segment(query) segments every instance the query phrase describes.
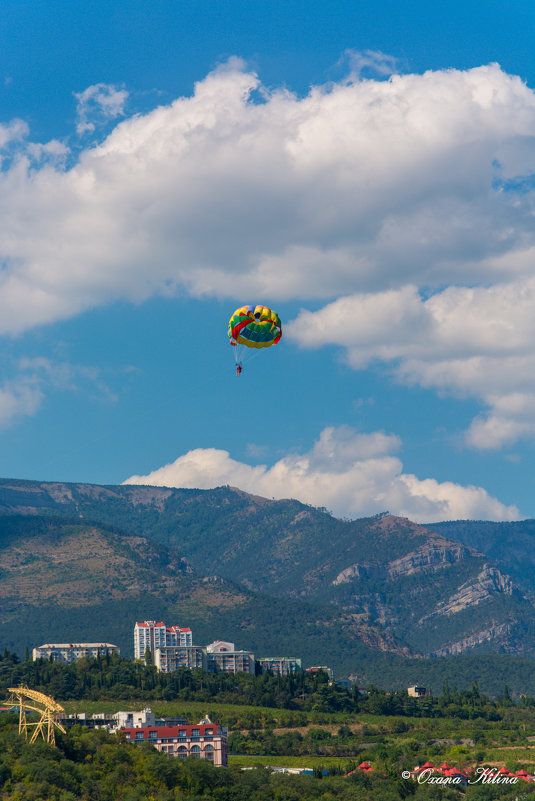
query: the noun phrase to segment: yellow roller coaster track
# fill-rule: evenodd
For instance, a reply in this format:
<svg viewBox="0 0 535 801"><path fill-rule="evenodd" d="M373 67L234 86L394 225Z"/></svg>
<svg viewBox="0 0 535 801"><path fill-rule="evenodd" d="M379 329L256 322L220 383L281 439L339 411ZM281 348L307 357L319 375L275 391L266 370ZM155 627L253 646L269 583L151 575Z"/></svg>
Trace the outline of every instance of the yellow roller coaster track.
<svg viewBox="0 0 535 801"><path fill-rule="evenodd" d="M55 744L55 727L65 733L64 729L57 719L58 713L64 712L64 708L52 698L44 694L21 685L14 688L7 688L11 694L9 702L20 708L19 719L19 734L23 734L30 743L34 743L40 734L47 743ZM35 721L28 721L27 712L39 714L39 719Z"/></svg>

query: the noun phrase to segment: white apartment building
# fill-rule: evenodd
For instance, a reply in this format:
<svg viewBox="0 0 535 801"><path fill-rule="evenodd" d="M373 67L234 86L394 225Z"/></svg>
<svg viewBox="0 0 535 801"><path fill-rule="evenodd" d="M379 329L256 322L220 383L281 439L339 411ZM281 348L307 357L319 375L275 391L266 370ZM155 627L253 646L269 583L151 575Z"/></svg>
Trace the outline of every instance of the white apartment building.
<svg viewBox="0 0 535 801"><path fill-rule="evenodd" d="M207 656L204 648L197 646L170 646L162 648L156 648L154 655L154 663L159 672L172 672L182 668L191 669L200 669L207 670Z"/></svg>
<svg viewBox="0 0 535 801"><path fill-rule="evenodd" d="M134 629L134 658L144 660L147 646L151 653L153 663L155 658L155 653L158 648L162 649L167 647L176 646L192 646L192 630L188 627L182 627L176 626L168 627L162 622L147 620L143 622L136 622Z"/></svg>
<svg viewBox="0 0 535 801"><path fill-rule="evenodd" d="M107 654L120 653L119 647L110 643L51 643L34 648L32 652L33 660L41 658L49 660L70 663L84 657L87 658L96 658Z"/></svg>
<svg viewBox="0 0 535 801"><path fill-rule="evenodd" d="M206 646L207 664L207 668L208 672L245 672L254 674L255 670L255 662L254 653L246 651L236 651L234 643L223 641L215 641Z"/></svg>

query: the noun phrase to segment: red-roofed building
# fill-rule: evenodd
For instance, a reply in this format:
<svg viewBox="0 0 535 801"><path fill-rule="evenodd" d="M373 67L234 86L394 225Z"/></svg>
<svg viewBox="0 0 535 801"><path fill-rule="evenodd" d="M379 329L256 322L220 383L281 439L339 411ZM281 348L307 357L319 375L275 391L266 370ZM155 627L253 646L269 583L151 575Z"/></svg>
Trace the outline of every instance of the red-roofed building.
<svg viewBox="0 0 535 801"><path fill-rule="evenodd" d="M205 759L218 766L226 766L228 762L228 744L226 730L206 717L199 724L193 725L167 726L151 726L136 728L125 728L121 729L128 741L136 743L149 742L158 750L178 758L185 759L189 757Z"/></svg>
<svg viewBox="0 0 535 801"><path fill-rule="evenodd" d="M359 770L366 773L369 773L374 771L373 767L368 763L366 762L361 762L363 763L359 764L357 768L351 771L346 774L343 776L348 777L353 774L357 773Z"/></svg>
<svg viewBox="0 0 535 801"><path fill-rule="evenodd" d="M149 649L154 663L156 649L177 646L192 646L192 630L188 627L175 626L167 627L164 622L159 622L147 620L141 623L137 622L134 629L134 658L139 659L144 659L147 647Z"/></svg>
<svg viewBox="0 0 535 801"><path fill-rule="evenodd" d="M517 772L516 776L526 781L532 781L532 776L525 771L525 769L522 769Z"/></svg>

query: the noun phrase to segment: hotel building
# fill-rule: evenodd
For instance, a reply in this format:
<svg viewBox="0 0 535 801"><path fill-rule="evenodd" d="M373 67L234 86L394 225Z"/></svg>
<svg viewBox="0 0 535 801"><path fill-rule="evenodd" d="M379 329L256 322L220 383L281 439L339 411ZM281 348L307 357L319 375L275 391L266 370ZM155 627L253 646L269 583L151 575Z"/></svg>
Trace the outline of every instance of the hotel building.
<svg viewBox="0 0 535 801"><path fill-rule="evenodd" d="M128 741L136 743L149 742L158 750L166 753L170 756L182 759L189 757L204 759L217 766L226 766L228 762L228 744L226 731L218 724L214 723L206 716L198 725L163 726L147 726L139 728L125 728L121 729Z"/></svg>

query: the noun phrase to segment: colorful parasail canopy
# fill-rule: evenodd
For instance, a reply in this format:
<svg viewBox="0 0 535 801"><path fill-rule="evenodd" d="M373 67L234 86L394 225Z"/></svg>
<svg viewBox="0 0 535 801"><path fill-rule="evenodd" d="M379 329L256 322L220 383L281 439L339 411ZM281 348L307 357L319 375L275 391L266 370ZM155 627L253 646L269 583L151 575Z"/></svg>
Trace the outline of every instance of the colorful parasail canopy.
<svg viewBox="0 0 535 801"><path fill-rule="evenodd" d="M276 312L262 305L240 307L236 310L229 321L228 335L231 345L239 344L255 348L265 348L278 343L282 335L282 328L280 319Z"/></svg>

